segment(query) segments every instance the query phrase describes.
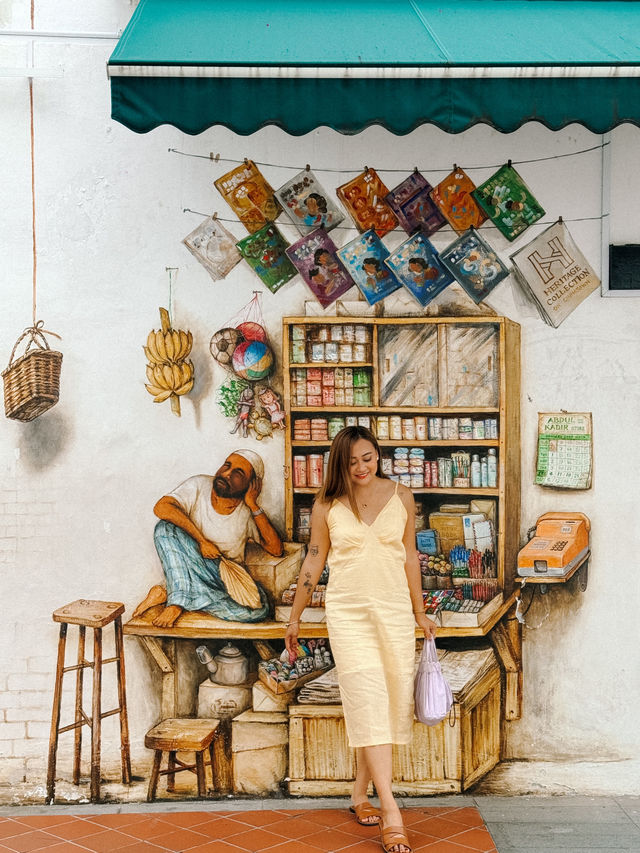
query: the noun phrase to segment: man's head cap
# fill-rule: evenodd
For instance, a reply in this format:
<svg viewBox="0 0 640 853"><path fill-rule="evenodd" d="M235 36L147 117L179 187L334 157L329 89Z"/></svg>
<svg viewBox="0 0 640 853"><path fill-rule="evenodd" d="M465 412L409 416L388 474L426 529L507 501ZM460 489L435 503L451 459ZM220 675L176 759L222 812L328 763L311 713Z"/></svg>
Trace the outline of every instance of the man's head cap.
<svg viewBox="0 0 640 853"><path fill-rule="evenodd" d="M245 458L251 465L257 477L263 480L264 474L264 464L262 458L255 451L248 449L237 449L232 451L229 455L235 454Z"/></svg>

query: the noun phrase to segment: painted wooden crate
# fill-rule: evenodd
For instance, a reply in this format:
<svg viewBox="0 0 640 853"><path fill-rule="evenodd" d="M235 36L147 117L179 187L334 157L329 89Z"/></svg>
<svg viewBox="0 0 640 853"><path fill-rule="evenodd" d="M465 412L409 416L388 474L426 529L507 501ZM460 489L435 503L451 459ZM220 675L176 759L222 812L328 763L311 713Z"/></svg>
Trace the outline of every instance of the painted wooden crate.
<svg viewBox="0 0 640 853"><path fill-rule="evenodd" d="M501 675L499 666L495 664L469 690L456 693L454 725L453 716L432 728L414 721L412 742L405 746L395 746L393 753L393 788L396 793L411 796L459 792L468 789L493 768L500 759ZM348 747L342 705L290 705L289 710L289 794L303 796L349 796L355 775L355 752Z"/></svg>

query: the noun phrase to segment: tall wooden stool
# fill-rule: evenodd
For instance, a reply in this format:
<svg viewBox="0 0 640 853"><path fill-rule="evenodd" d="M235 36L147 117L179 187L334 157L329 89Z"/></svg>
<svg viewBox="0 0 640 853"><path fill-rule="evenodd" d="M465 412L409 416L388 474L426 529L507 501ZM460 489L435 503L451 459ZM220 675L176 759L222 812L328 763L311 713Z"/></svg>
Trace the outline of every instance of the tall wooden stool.
<svg viewBox="0 0 640 853"><path fill-rule="evenodd" d="M213 746L219 723L217 719L184 718L180 719L165 719L146 733L144 746L155 751L148 791L147 801L152 802L155 797L159 776L167 775L167 792L175 791L175 774L187 770L197 774L198 797L206 797L206 784L204 758L204 751L208 749L213 785L214 765L214 757ZM176 751L195 751L195 764L185 764L176 757ZM160 770L163 752L169 752L167 769Z"/></svg>
<svg viewBox="0 0 640 853"><path fill-rule="evenodd" d="M131 784L131 771L129 737L126 702L124 652L121 615L124 611L123 603L80 599L57 610L52 614L53 620L60 623L57 663L50 734L47 779L47 803L53 804L55 795L55 778L58 735L67 731L75 730L73 773L73 783L79 785L82 737L82 726L87 725L91 730L91 757L90 802L99 802L100 792L101 722L103 718L116 714L120 717L122 780L124 784ZM105 712L101 711L102 664L115 662L117 667L118 708ZM60 716L63 674L72 671L76 671L75 712L75 722L60 728ZM67 629L68 624L79 625L77 664L65 667L65 653ZM90 717L82 710L84 668L93 668L92 712ZM102 659L102 628L113 622L115 631L115 657ZM94 629L93 661L85 660L85 636L87 627Z"/></svg>

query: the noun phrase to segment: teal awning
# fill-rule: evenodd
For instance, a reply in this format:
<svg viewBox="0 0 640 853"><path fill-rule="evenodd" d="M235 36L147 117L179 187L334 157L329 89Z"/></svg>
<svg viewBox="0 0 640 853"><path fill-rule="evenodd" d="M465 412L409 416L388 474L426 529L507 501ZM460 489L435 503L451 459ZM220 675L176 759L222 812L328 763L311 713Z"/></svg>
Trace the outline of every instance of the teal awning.
<svg viewBox="0 0 640 853"><path fill-rule="evenodd" d="M483 121L506 133L533 119L555 129L577 122L600 134L625 121L640 125L640 2L607 0L319 0L275 0L141 0L109 61L113 118L135 131L144 132L167 123L194 135L217 123L245 135L271 123L297 136L325 124L342 133L356 133L372 123L380 124L401 135L426 122L456 133Z"/></svg>

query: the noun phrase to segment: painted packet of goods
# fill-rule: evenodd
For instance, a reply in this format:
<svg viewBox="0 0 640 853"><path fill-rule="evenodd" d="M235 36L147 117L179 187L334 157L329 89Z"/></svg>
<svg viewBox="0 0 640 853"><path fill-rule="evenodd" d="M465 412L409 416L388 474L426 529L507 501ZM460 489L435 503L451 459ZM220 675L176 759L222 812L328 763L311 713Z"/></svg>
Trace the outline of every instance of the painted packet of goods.
<svg viewBox="0 0 640 853"><path fill-rule="evenodd" d="M385 263L402 283L423 308L445 289L454 280L452 274L440 261L438 252L425 235L420 233L411 237L400 246L386 259Z"/></svg>
<svg viewBox="0 0 640 853"><path fill-rule="evenodd" d="M285 213L302 235L306 235L319 228L329 231L344 220L344 214L332 200L310 169L306 169L296 175L274 193L281 204Z"/></svg>
<svg viewBox="0 0 640 853"><path fill-rule="evenodd" d="M393 211L387 204L385 199L389 191L377 174L374 169L367 168L362 173L352 180L337 188L336 193L346 208L360 232L367 232L372 229L381 237L393 230L397 226L398 221Z"/></svg>
<svg viewBox="0 0 640 853"><path fill-rule="evenodd" d="M224 279L233 268L241 261L242 257L236 246L236 239L214 216L210 216L203 221L181 241L208 272L215 282Z"/></svg>
<svg viewBox="0 0 640 853"><path fill-rule="evenodd" d="M445 218L458 233L462 233L472 226L477 228L486 220L486 216L471 194L476 189L476 185L462 169L456 167L449 175L435 187L431 194L432 198Z"/></svg>
<svg viewBox="0 0 640 853"><path fill-rule="evenodd" d="M493 222L507 240L512 241L520 234L543 216L545 212L517 171L510 164L505 164L490 178L472 192L473 197L484 212Z"/></svg>
<svg viewBox="0 0 640 853"><path fill-rule="evenodd" d="M338 250L338 254L352 278L355 282L369 304L373 305L400 288L401 284L390 269L384 263L389 256L389 251L379 238L374 230L370 230L357 237Z"/></svg>
<svg viewBox="0 0 640 853"><path fill-rule="evenodd" d="M431 197L433 188L420 172L416 170L391 191L384 199L396 215L400 225L409 235L419 230L426 236L431 235L445 224L446 220Z"/></svg>
<svg viewBox="0 0 640 853"><path fill-rule="evenodd" d="M253 161L245 161L215 181L214 185L233 210L250 233L254 233L277 218L282 209L274 195L274 191Z"/></svg>
<svg viewBox="0 0 640 853"><path fill-rule="evenodd" d="M284 284L296 275L297 270L286 255L287 242L274 224L269 223L265 226L236 244L239 251L270 291L274 293Z"/></svg>
<svg viewBox="0 0 640 853"><path fill-rule="evenodd" d="M323 308L329 306L354 286L354 281L337 255L336 246L323 228L318 228L291 245L285 252Z"/></svg>
<svg viewBox="0 0 640 853"><path fill-rule="evenodd" d="M442 262L455 277L462 287L475 303L479 303L488 296L499 283L509 275L509 271L492 248L479 234L476 230L472 227L440 253L440 258Z"/></svg>

